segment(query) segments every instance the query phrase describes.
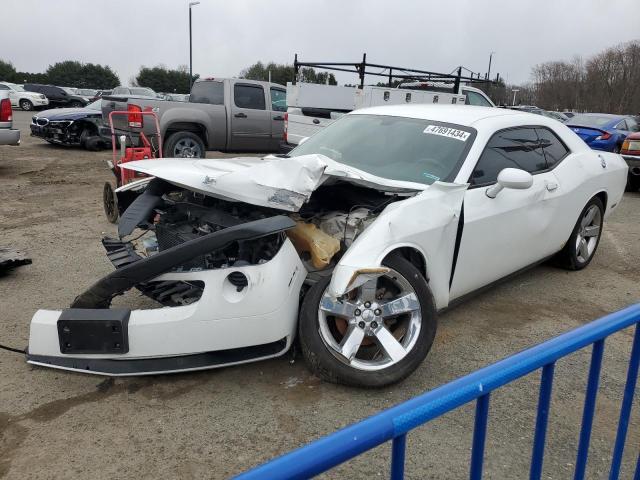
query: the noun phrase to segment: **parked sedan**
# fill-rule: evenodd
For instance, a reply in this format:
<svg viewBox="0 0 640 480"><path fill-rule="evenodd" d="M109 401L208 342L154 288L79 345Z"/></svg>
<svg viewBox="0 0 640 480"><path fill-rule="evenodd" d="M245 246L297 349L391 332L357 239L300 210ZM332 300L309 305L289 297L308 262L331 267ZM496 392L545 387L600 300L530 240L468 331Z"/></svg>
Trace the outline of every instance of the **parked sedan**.
<svg viewBox="0 0 640 480"><path fill-rule="evenodd" d="M638 131L638 125L632 116L625 116L608 114L592 113L587 113L583 114L578 114L569 119L565 124L570 128L593 149L617 153L619 153L625 138L631 133Z"/></svg>
<svg viewBox="0 0 640 480"><path fill-rule="evenodd" d="M35 84L28 83L23 86L25 90L44 94L48 99L51 107L64 107L79 108L88 105L91 101L86 97L76 95L74 91L67 87L60 87L51 85Z"/></svg>
<svg viewBox="0 0 640 480"><path fill-rule="evenodd" d="M104 141L98 137L99 127L102 123L101 100L97 100L86 107L80 108L53 109L41 112L33 116L30 127L32 135L43 139L50 143L71 146L80 146L92 149L98 148Z"/></svg>
<svg viewBox="0 0 640 480"><path fill-rule="evenodd" d="M640 187L640 132L636 132L628 136L623 143L621 150L621 154L627 163L629 168L627 188L628 191L637 191Z"/></svg>
<svg viewBox="0 0 640 480"><path fill-rule="evenodd" d="M118 237L102 240L115 270L79 295L68 310L38 310L32 320L27 360L33 364L95 374L134 375L213 368L284 355L297 337L309 368L326 381L377 388L401 380L413 372L427 356L436 335L438 311L491 284L551 257L570 271L586 268L596 253L605 220L621 202L628 168L620 155L592 151L566 126L550 118L488 107L415 104L361 109L348 113L292 150L289 156L250 157L230 159L156 159L123 163L123 168L151 176L118 191L118 204L126 208L118 226ZM134 286L164 307L152 310L109 309L112 299ZM137 226L148 232L143 246L127 240Z"/></svg>
<svg viewBox="0 0 640 480"><path fill-rule="evenodd" d="M18 107L25 111L29 111L49 105L49 101L45 95L39 93L26 91L22 86L8 82L2 82L0 85L0 90L3 90L7 92L10 100L13 107Z"/></svg>

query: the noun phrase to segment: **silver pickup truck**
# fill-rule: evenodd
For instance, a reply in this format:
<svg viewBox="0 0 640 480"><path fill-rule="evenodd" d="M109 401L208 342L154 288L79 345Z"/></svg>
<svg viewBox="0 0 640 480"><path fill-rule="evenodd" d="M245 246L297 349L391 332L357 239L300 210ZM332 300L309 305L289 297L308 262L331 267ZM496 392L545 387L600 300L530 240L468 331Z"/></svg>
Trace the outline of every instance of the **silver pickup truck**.
<svg viewBox="0 0 640 480"><path fill-rule="evenodd" d="M158 115L163 144L163 157L204 157L206 150L245 152L273 152L278 151L284 128L284 117L286 109L286 87L272 83L240 79L205 79L196 81L193 85L188 103L122 96L103 97L102 108L104 124L108 125L109 112L116 110L124 111L139 107L143 110L150 108ZM145 115L142 128L131 127L126 116L114 116L114 128L117 136L124 134L129 138L140 132L151 133L155 130L151 118ZM109 127L102 127L101 136L110 137Z"/></svg>
<svg viewBox="0 0 640 480"><path fill-rule="evenodd" d="M16 129L13 129L13 116L10 98L7 90L2 90L0 93L0 145L20 145L20 130Z"/></svg>

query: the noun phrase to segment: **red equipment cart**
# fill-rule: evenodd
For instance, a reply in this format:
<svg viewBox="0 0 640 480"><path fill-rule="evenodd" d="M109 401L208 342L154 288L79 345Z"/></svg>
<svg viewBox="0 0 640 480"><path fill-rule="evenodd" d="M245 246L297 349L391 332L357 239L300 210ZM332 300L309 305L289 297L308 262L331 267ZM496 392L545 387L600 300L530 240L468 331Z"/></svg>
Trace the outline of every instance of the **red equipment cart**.
<svg viewBox="0 0 640 480"><path fill-rule="evenodd" d="M158 116L150 108L144 111L136 105L128 105L128 111L113 111L109 113L109 122L111 134L113 160L108 162L109 166L115 176L115 182L106 182L103 189L103 204L106 217L112 223L117 223L119 212L117 197L115 192L117 188L144 177L145 175L120 167L123 163L140 160L162 158L162 142ZM128 125L127 134L122 135L118 138L120 146L118 151L114 123L114 116L126 116ZM144 126L144 116L152 117L155 131L146 133L142 130ZM138 146L126 146L134 144Z"/></svg>

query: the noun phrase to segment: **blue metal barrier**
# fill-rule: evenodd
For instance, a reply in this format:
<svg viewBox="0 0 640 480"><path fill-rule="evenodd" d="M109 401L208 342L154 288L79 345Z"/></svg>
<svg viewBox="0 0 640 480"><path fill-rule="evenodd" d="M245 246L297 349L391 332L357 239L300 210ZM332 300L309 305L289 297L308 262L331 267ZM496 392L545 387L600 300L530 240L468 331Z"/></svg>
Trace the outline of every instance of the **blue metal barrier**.
<svg viewBox="0 0 640 480"><path fill-rule="evenodd" d="M407 432L471 401L476 400L475 418L470 467L470 479L481 479L489 408L490 392L538 369L542 370L530 473L531 480L540 480L542 472L545 442L555 364L557 360L589 345L593 345L580 432L574 480L584 479L586 468L605 340L611 334L635 325L635 329L611 464L609 480L618 480L640 362L640 303L604 317L481 369L313 442L236 477L237 480L306 479L321 473L385 442L392 440L391 480L404 479L404 466ZM635 468L634 480L640 480L640 453Z"/></svg>

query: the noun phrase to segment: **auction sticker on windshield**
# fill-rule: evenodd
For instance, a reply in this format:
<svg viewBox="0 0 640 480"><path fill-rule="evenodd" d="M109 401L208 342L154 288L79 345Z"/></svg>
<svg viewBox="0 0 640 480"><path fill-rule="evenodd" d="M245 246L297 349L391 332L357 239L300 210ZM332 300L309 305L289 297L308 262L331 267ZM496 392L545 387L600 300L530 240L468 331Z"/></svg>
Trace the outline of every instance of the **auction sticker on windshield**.
<svg viewBox="0 0 640 480"><path fill-rule="evenodd" d="M466 141L471 134L462 130L446 127L434 125L429 125L424 129L423 133L438 135L459 140L462 141Z"/></svg>

